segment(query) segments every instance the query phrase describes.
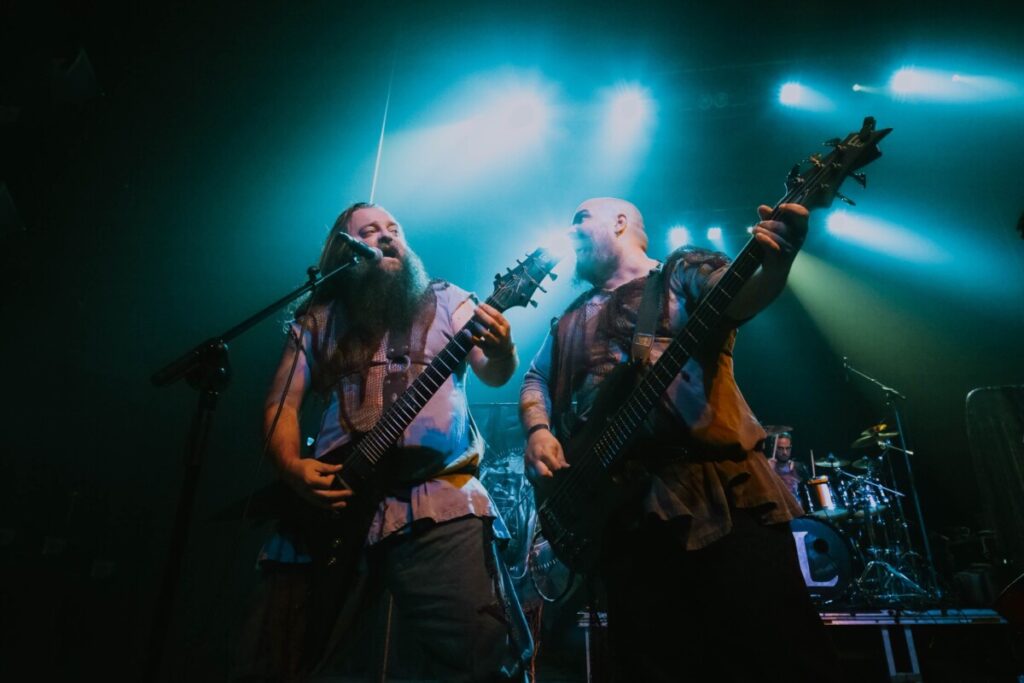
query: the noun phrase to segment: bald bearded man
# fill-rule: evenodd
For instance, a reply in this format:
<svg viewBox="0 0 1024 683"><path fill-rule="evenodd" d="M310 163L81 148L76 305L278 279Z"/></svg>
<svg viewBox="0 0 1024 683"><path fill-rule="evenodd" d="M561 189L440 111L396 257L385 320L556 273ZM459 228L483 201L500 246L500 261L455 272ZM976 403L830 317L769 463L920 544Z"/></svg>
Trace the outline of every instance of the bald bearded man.
<svg viewBox="0 0 1024 683"><path fill-rule="evenodd" d="M737 327L766 307L784 288L788 273L807 232L808 211L800 205L784 204L777 220L768 220L771 207L759 206L761 221L752 231L763 252L762 265L724 311L724 324L685 365L639 433L627 460L641 465L643 498L617 511L607 531L598 573L605 588L612 659L617 680L821 680L834 670L834 655L803 583L788 521L803 513L795 499L772 472L764 455L754 451L766 436L733 379L732 352ZM688 247L675 250L662 264L647 254L648 241L641 212L630 202L615 198L593 198L579 205L570 233L575 242L577 278L591 285L555 323L525 377L520 396L521 421L528 440L524 458L530 478L539 482L570 465L560 443L583 426L606 377L619 365L630 362L639 311L649 277L660 278L654 341L649 360L654 363L702 298L727 271L726 255Z"/></svg>

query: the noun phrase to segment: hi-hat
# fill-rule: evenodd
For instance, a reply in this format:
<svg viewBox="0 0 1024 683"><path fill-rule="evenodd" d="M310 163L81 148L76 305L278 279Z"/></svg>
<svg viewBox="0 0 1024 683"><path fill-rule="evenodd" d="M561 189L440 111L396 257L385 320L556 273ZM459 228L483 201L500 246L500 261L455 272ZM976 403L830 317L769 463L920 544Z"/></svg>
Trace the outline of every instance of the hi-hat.
<svg viewBox="0 0 1024 683"><path fill-rule="evenodd" d="M851 463L851 467L862 470L867 470L871 468L873 464L871 457L863 457L857 460L856 460Z"/></svg>
<svg viewBox="0 0 1024 683"><path fill-rule="evenodd" d="M776 436L783 433L789 433L793 431L792 427L784 425L761 425L767 434L767 436Z"/></svg>

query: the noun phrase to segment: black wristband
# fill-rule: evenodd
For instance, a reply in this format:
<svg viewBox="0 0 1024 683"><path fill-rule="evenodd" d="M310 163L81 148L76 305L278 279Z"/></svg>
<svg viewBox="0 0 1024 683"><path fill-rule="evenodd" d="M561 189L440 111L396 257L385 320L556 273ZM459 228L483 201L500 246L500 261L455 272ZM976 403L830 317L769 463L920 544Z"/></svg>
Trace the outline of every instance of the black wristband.
<svg viewBox="0 0 1024 683"><path fill-rule="evenodd" d="M540 423L532 426L528 429L527 434L528 437L540 430L546 430L551 431L549 425L544 423Z"/></svg>

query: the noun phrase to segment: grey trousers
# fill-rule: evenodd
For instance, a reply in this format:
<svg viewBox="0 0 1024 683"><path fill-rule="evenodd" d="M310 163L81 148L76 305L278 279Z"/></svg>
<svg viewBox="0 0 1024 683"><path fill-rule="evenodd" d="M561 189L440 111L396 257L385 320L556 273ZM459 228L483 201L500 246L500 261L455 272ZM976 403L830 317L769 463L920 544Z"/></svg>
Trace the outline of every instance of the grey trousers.
<svg viewBox="0 0 1024 683"><path fill-rule="evenodd" d="M488 520L467 517L440 524L423 526L411 533L392 537L371 549L366 558L364 579L346 600L343 612L356 616L336 631L327 656L317 664L304 650L309 602L316 599L307 565L281 565L265 568L263 580L242 633L232 677L233 681L304 681L325 676L340 662L360 653L352 651L359 646L360 614L384 587L392 594L395 606L428 661L433 676L439 681L480 682L524 680L524 669L533 651L527 625L506 569L497 555Z"/></svg>
<svg viewBox="0 0 1024 683"><path fill-rule="evenodd" d="M485 681L522 680L522 666L530 656L529 632L521 609L494 548L488 523L476 517L468 517L429 527L422 531L385 540L370 556L371 570L377 567L403 618L416 625L416 639L428 654L436 677L446 681Z"/></svg>

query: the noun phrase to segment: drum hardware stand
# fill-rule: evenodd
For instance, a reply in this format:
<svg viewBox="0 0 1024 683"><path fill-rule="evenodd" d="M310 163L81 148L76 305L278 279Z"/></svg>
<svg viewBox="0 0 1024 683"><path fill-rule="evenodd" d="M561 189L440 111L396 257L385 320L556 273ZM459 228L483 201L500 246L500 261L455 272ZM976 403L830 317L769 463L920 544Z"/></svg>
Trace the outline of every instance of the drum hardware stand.
<svg viewBox="0 0 1024 683"><path fill-rule="evenodd" d="M205 455L218 398L229 386L231 377L228 349L228 343L291 302L314 290L360 260L354 254L350 259L323 276L315 265L307 269L307 283L267 306L221 334L202 342L155 372L150 378L155 387L167 386L182 379L199 392L198 406L193 416L187 441L183 483L179 494L167 557L164 564L160 590L156 602L142 680L154 681L158 679L168 630L171 620L185 552L202 462Z"/></svg>
<svg viewBox="0 0 1024 683"><path fill-rule="evenodd" d="M884 442L885 449L883 455L890 450L902 453L911 497L919 528L927 573L928 590L923 590L923 594L937 601L942 600L943 594L939 586L933 557L910 460L913 451L908 449L901 415L896 399L906 400L906 396L895 388L888 386L876 379L852 366L845 356L843 360L844 371L858 376L879 388L883 393L885 404L891 409L899 442L898 447L889 442ZM897 497L896 502L901 524L906 527L906 519L903 513L901 497ZM909 529L907 529L908 551L912 549L909 543ZM871 562L865 569L864 576L866 576ZM905 577L902 573L897 572L900 576ZM922 588L914 584L918 589Z"/></svg>

